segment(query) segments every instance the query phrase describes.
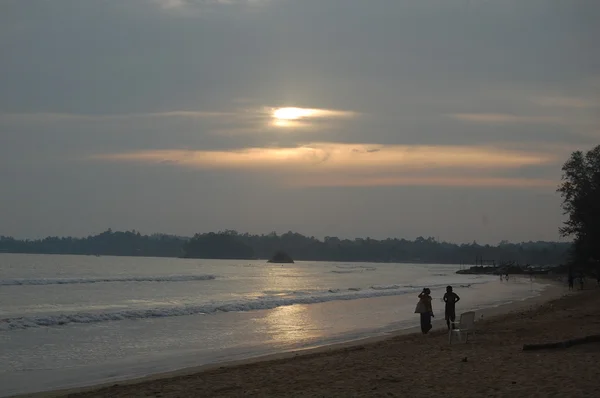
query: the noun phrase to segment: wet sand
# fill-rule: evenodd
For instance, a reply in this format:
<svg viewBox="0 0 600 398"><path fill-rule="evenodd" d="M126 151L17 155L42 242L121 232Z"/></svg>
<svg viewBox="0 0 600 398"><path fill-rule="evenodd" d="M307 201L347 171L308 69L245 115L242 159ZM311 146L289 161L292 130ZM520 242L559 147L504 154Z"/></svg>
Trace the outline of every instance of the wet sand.
<svg viewBox="0 0 600 398"><path fill-rule="evenodd" d="M299 397L406 396L513 396L570 396L600 396L600 382L597 366L600 361L600 344L586 344L569 348L523 352L523 344L550 342L600 333L600 288L549 300L564 293L563 288L553 288L540 297L514 304L508 314L506 307L493 309L477 322L477 335L466 344L448 344L447 335L438 322L438 329L425 336L413 333L324 347L304 353L292 353L218 366L196 368L108 386L41 394L35 396L100 397L235 397L239 396L274 397L288 396Z"/></svg>

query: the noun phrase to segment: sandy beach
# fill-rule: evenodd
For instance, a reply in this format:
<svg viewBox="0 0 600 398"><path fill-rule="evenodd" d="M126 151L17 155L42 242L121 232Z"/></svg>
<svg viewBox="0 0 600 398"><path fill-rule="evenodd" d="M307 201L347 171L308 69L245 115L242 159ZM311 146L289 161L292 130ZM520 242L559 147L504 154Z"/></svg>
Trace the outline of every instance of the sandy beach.
<svg viewBox="0 0 600 398"><path fill-rule="evenodd" d="M578 292L558 298L551 298L562 294L563 289L555 289L544 296L516 304L509 313L487 315L477 323L477 334L469 343L448 345L447 335L438 322L436 330L426 336L414 333L326 347L308 352L287 354L266 359L195 369L107 386L34 395L39 396L100 397L180 397L291 396L295 397L368 396L544 396L600 396L597 364L600 359L600 344L585 344L567 348L522 352L523 344L552 342L600 333L600 289Z"/></svg>

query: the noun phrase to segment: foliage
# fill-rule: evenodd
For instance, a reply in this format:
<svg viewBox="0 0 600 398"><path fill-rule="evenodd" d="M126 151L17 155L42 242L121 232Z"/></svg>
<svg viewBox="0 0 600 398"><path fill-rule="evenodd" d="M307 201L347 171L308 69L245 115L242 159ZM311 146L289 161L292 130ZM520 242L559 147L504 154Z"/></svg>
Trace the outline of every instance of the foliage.
<svg viewBox="0 0 600 398"><path fill-rule="evenodd" d="M0 237L0 252L60 254L84 254L216 258L248 258L269 259L275 252L284 251L295 260L432 263L461 263L474 264L476 256L485 260L495 260L497 264L512 262L523 264L559 264L566 260L571 243L541 242L509 243L504 241L495 246L481 245L476 242L468 244L457 244L438 241L431 237L427 238L419 237L415 241L393 238L378 240L369 238L343 239L335 237L326 237L322 240L297 233L289 232L279 235L274 232L263 235L242 234L231 230L215 233L196 234L193 239L161 234L147 236L134 232L115 232L108 230L98 235L80 239L51 237L39 240L18 240L8 237Z"/></svg>
<svg viewBox="0 0 600 398"><path fill-rule="evenodd" d="M571 156L563 166L563 174L562 181L558 189L563 199L562 207L568 218L560 230L561 236L574 236L574 242L571 254L571 262L584 268L597 264L600 260L600 144L586 153L579 151L573 152Z"/></svg>
<svg viewBox="0 0 600 398"><path fill-rule="evenodd" d="M49 237L38 240L18 240L11 237L0 236L0 252L47 254L110 255L121 256L177 257L183 255L182 246L184 238L164 234L142 235L137 231L114 232L110 229L97 235L83 238L63 237Z"/></svg>
<svg viewBox="0 0 600 398"><path fill-rule="evenodd" d="M185 254L185 257L192 258L234 259L250 259L254 258L254 250L250 246L238 239L234 235L228 234L211 232L207 234L196 234L194 237L184 244L183 250Z"/></svg>

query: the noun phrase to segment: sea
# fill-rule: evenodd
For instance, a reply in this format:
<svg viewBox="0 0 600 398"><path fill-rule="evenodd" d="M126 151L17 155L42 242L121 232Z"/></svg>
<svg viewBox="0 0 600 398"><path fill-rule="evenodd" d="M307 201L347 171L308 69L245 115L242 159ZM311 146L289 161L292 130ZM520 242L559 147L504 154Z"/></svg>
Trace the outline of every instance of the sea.
<svg viewBox="0 0 600 398"><path fill-rule="evenodd" d="M261 260L216 260L130 257L0 254L0 396L5 396L113 382L191 367L244 359L384 335L419 325L419 317L414 312L418 293L426 286L432 290L434 312L437 318L443 318L443 294L448 284L462 299L457 305L457 312L494 307L540 294L545 285L515 278L507 282L493 276L455 274L460 265L388 263L297 262L293 264L274 264Z"/></svg>

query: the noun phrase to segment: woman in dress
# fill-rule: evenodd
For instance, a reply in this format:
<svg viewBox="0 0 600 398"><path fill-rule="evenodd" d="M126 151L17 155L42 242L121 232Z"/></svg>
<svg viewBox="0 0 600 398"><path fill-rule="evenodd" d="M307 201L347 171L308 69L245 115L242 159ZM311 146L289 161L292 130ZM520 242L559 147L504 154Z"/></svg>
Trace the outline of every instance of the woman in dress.
<svg viewBox="0 0 600 398"><path fill-rule="evenodd" d="M431 320L433 316L432 303L432 299L430 295L430 288L424 288L422 292L418 295L419 301L415 310L415 313L420 313L420 320L422 333L426 334L432 329Z"/></svg>

